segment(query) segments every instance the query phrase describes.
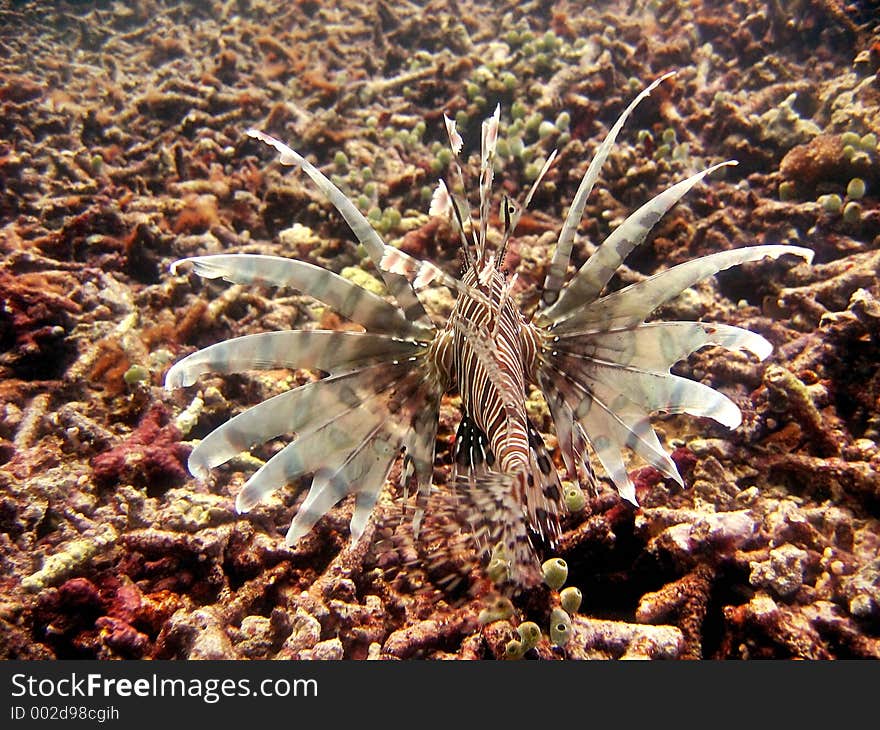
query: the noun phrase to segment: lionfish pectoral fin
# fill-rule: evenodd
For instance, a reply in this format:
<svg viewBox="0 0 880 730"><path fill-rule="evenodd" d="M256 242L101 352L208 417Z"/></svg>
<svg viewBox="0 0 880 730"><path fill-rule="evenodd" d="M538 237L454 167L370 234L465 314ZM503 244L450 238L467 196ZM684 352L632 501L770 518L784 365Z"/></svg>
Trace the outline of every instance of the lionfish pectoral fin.
<svg viewBox="0 0 880 730"><path fill-rule="evenodd" d="M435 330L430 323L417 317L407 317L405 311L349 280L320 266L295 259L259 254L217 254L177 260L171 267L174 274L183 263L191 265L195 274L203 278L212 279L220 278L234 284L275 286L295 290L326 304L343 316L362 325L371 332L422 339L431 339Z"/></svg>
<svg viewBox="0 0 880 730"><path fill-rule="evenodd" d="M185 357L173 365L166 374L165 387L171 389L193 385L200 375L208 373L236 373L248 370L278 369L282 368L320 370L331 374L397 358L404 359L418 353L418 345L410 341L388 335L362 332L346 332L315 330L283 330L252 334L226 340L204 348Z"/></svg>
<svg viewBox="0 0 880 730"><path fill-rule="evenodd" d="M207 466L230 457L243 440L254 441L253 433L271 437L290 430L298 435L252 475L238 495L235 506L240 513L247 512L280 487L313 473L312 484L286 536L290 546L312 529L316 522L347 496L356 495L350 526L353 541L362 536L392 464L406 448L412 450L420 491L430 489L430 472L426 473L425 464L433 460L433 432L427 424L436 423L441 389L430 375L421 355L402 361L385 362L310 383L278 396L295 407L285 413L269 400L241 414L209 435L197 448L208 442L199 457Z"/></svg>
<svg viewBox="0 0 880 730"><path fill-rule="evenodd" d="M189 455L189 470L204 480L211 469L224 463L236 455L287 433L297 433L301 438L364 401L385 391L408 372L408 364L405 360L396 364L385 361L335 375L291 389L247 409L219 426L202 439ZM250 507L238 511L245 511L261 500L253 501L240 494L241 505L247 503ZM292 478L290 474L279 473L279 487L283 478ZM274 458L280 458L280 452ZM336 352L342 354L341 348Z"/></svg>
<svg viewBox="0 0 880 730"><path fill-rule="evenodd" d="M283 165L296 166L302 169L327 198L345 220L376 266L385 285L399 305L407 320L417 327L425 329L431 329L431 323L427 313L407 279L382 267L381 262L386 249L386 244L353 202L319 170L297 152L279 140L265 133L255 129L250 129L245 133L250 137L256 139L273 148L279 153L279 160Z"/></svg>
<svg viewBox="0 0 880 730"><path fill-rule="evenodd" d="M555 335L592 331L603 331L640 324L657 308L676 297L689 287L723 270L745 263L758 261L765 258L776 259L789 255L803 258L807 263L811 262L814 254L812 250L796 246L770 244L730 250L708 255L674 266L591 302L589 306L581 306L557 320L547 328Z"/></svg>
<svg viewBox="0 0 880 730"><path fill-rule="evenodd" d="M738 164L734 161L727 161L712 166L668 188L640 207L617 226L562 290L555 302L541 310L537 320L542 323L564 319L567 314L581 305L595 300L631 251L641 244L654 226L672 206L676 204L684 195L709 174L723 166Z"/></svg>
<svg viewBox="0 0 880 730"><path fill-rule="evenodd" d="M356 542L362 535L397 451L386 441L376 435L374 430L350 453L338 468L324 467L315 472L311 488L289 528L286 538L287 545L293 545L313 528L316 522L347 496L355 494L354 512L350 522L351 541Z"/></svg>
<svg viewBox="0 0 880 730"><path fill-rule="evenodd" d="M566 275L577 228L582 218L588 196L599 177L601 169L613 146L626 120L639 103L649 96L658 85L675 74L674 70L665 74L654 81L631 101L612 126L602 143L598 147L573 199L559 236L554 254L545 279L542 301L545 307L550 307L556 303Z"/></svg>
<svg viewBox="0 0 880 730"><path fill-rule="evenodd" d="M468 482L477 477L482 477L494 465L495 457L489 446L487 435L476 423L473 419L466 414L462 414L456 434L454 445L452 482L457 483L463 481Z"/></svg>

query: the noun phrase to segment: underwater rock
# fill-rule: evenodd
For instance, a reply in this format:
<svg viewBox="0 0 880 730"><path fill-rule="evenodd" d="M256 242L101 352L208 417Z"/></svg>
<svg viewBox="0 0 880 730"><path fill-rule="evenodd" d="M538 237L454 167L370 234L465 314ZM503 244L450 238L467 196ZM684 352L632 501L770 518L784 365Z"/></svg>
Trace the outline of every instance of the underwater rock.
<svg viewBox="0 0 880 730"><path fill-rule="evenodd" d="M843 593L848 599L850 613L857 618L866 619L877 619L880 614L880 557L861 567L852 575L843 580Z"/></svg>
<svg viewBox="0 0 880 730"><path fill-rule="evenodd" d="M223 619L218 611L210 606L189 611L182 609L171 616L157 640L158 653L161 657L209 660L228 659L238 658L238 655L227 633Z"/></svg>
<svg viewBox="0 0 880 730"><path fill-rule="evenodd" d="M787 97L775 108L769 110L759 117L762 140L766 142L771 140L779 149L790 150L797 145L807 144L821 133L820 127L810 120L802 118L793 107L798 94L792 94Z"/></svg>
<svg viewBox="0 0 880 730"><path fill-rule="evenodd" d="M868 155L857 156L852 160L844 154L845 143L841 134L820 134L807 142L791 147L780 163L780 171L785 178L794 182L801 191L805 192L821 183L837 183L844 186L854 177L867 177L875 180L877 176L876 165Z"/></svg>
<svg viewBox="0 0 880 730"><path fill-rule="evenodd" d="M25 590L35 592L47 586L53 585L72 573L85 569L92 558L103 550L112 545L118 537L116 532L112 527L108 526L99 533L91 535L85 538L68 542L62 549L47 556L39 570L23 578L21 584Z"/></svg>
<svg viewBox="0 0 880 730"><path fill-rule="evenodd" d="M804 573L808 558L808 553L791 544L786 544L769 551L769 560L762 562L752 562L749 581L753 586L772 589L779 597L786 598L796 593L803 583Z"/></svg>
<svg viewBox="0 0 880 730"><path fill-rule="evenodd" d="M574 616L572 620L572 636L566 647L566 656L577 659L614 658L619 659L674 659L679 657L684 645L684 637L677 627L634 624L624 622L594 619L582 616Z"/></svg>
<svg viewBox="0 0 880 730"><path fill-rule="evenodd" d="M702 633L703 623L707 613L711 591L717 570L706 564L701 564L685 576L666 585L658 591L643 595L639 602L636 612L636 620L641 623L658 623L664 621L672 621L682 633L683 639L681 658L696 659L702 658Z"/></svg>

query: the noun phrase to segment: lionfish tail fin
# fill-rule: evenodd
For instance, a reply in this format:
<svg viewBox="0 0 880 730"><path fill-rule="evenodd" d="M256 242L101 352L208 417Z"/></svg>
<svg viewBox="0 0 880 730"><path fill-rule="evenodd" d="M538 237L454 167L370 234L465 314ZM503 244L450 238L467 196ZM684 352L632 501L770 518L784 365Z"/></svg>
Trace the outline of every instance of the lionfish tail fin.
<svg viewBox="0 0 880 730"><path fill-rule="evenodd" d="M458 521L464 524L482 558L487 577L497 585L508 591L530 588L540 582L541 574L535 537L536 531L531 527L526 498L522 496L519 476L498 472L488 472L480 476L459 476L453 484L454 489L447 502L447 508L456 512Z"/></svg>

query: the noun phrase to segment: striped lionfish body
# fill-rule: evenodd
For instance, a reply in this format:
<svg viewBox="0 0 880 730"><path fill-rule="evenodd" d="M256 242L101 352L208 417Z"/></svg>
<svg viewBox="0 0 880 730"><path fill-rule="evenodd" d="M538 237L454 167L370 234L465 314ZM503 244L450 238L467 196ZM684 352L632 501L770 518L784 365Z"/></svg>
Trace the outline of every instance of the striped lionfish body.
<svg viewBox="0 0 880 730"><path fill-rule="evenodd" d="M448 216L460 239L465 268L460 279L386 244L352 202L313 165L285 144L255 129L247 134L275 148L282 164L299 166L329 198L367 251L394 304L329 271L298 260L250 254L203 256L186 259L200 276L240 283L286 286L318 299L364 327L364 332L290 330L244 336L210 346L181 360L167 372L166 388L192 385L202 373L281 367L324 370L328 375L251 407L211 432L193 449L189 471L201 478L240 452L291 431L297 435L248 479L236 498L237 511L247 512L279 487L313 473L312 485L287 534L292 545L340 500L354 494L351 537L360 538L393 463L400 457L404 494L416 487L414 530L417 534L431 488L440 403L444 392L459 392L462 414L456 437L451 486L463 525L504 564L511 584L526 587L539 578L539 553L559 537L563 499L559 474L525 408L528 388L535 385L543 394L553 419L566 477L577 484L591 481L590 448L623 498L637 502L621 453L625 446L675 482L683 481L648 421L652 412L704 415L734 429L741 421L740 409L727 397L709 387L669 373L674 363L707 344L746 349L764 359L772 348L763 337L738 327L698 322L644 322L652 311L705 277L740 263L792 253L811 261L812 251L792 246L764 245L712 254L665 270L640 282L603 296L604 288L626 256L670 207L721 163L676 184L646 203L616 228L565 285L575 236L588 196L627 116L669 73L651 84L626 108L598 148L567 214L547 273L538 311L529 320L520 312L514 295L515 279L504 272L505 251L520 218L556 156L554 151L521 203L502 198L500 242L492 247L488 236L499 110L482 124L478 213L473 217L465 195L466 179L459 157L462 141L451 120L445 120L454 155L449 179L440 182L431 205L431 214ZM447 322L434 324L422 303L423 291L430 284L448 286L457 298Z"/></svg>

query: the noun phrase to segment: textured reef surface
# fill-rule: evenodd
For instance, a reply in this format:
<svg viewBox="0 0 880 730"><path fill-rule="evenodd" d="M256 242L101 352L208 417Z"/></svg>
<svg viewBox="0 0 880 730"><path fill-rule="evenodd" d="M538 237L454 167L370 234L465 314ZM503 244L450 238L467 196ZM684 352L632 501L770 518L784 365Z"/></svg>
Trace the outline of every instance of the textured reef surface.
<svg viewBox="0 0 880 730"><path fill-rule="evenodd" d="M598 3L458 1L325 3L248 0L183 3L146 0L132 3L0 3L0 658L503 658L880 658L880 30L876 3L823 1ZM648 83L671 69L678 71L633 112L590 198L572 258L579 266L612 228L649 197L711 163L736 158L669 212L611 283L617 288L698 256L755 244L791 244L815 250L815 263L760 262L727 271L664 306L656 318L705 320L749 328L775 345L767 361L717 348L703 348L673 370L726 393L744 413L736 431L690 416L656 417L655 427L685 480L684 488L636 460L628 465L641 507L623 502L607 482L566 520L557 551L583 598L542 586L510 599L494 595L475 572L454 592L442 590L427 558L448 514L426 516L426 538L407 541L396 469L361 542L349 544L350 499L335 508L291 549L283 536L306 491L292 484L244 517L234 513L235 496L249 476L285 443L280 439L235 458L200 483L185 466L194 442L249 405L321 376L304 370L211 376L170 394L161 387L169 366L192 351L230 337L293 327L354 327L315 301L287 291L208 282L168 266L181 257L228 252L295 256L381 292L381 285L346 225L305 176L281 167L244 130L255 126L291 143L345 190L390 244L455 272L459 246L447 225L426 215L434 185L449 163L442 114L450 114L468 139L479 139L479 123L501 103L498 186L518 198L555 147L560 154L512 240L508 262L525 292L543 283L557 231L596 145L627 103ZM434 482L442 486L448 478L459 404L451 397L442 404ZM546 405L535 396L528 412L551 447L555 438ZM435 310L449 312L453 295L437 288Z"/></svg>

